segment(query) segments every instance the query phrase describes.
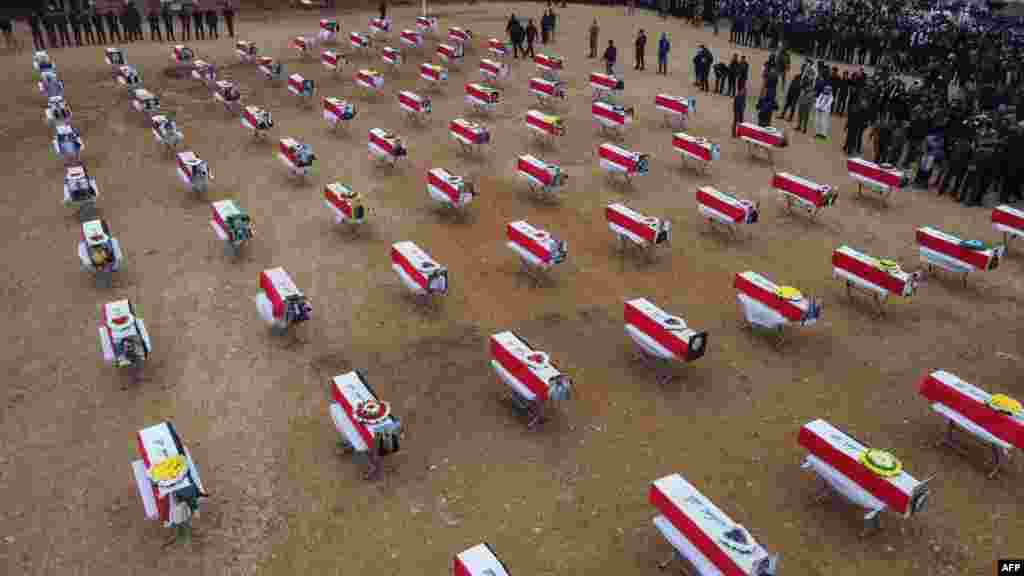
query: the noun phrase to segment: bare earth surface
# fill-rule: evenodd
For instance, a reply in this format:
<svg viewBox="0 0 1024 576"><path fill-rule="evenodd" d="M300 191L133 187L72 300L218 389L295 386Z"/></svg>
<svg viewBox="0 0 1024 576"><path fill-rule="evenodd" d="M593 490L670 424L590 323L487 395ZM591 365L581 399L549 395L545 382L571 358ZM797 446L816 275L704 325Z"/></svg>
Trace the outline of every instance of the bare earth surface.
<svg viewBox="0 0 1024 576"><path fill-rule="evenodd" d="M966 458L932 445L944 429L915 390L921 376L941 367L987 389L1024 397L1020 319L1024 258L1015 252L994 272L972 276L966 288L944 275L930 281L910 300L893 299L887 318L876 320L863 296L850 303L831 274L830 252L842 242L917 269L914 228L925 224L995 241L986 210L961 208L923 191L902 193L888 205L855 196L836 137L825 144L795 133L777 168L842 187L842 197L815 222L782 213L769 187L772 168L728 137L732 100L700 94L691 131L721 143L723 156L707 178L682 168L652 103L659 91L694 96L690 60L699 41L726 56L728 31L716 36L646 14L629 19L619 10L572 7L562 11L555 51L568 59L567 135L554 150L535 150L523 124L533 64L517 61L500 109L489 121L495 138L485 162L462 159L445 131L449 118L466 115L461 84L478 79L479 42L439 96L428 128L414 128L398 116L395 91L418 86L417 65L432 56L436 41L387 74L385 93L371 100L356 96L350 70L331 78L312 60L300 63L287 45L291 36L316 30L316 12L240 22L240 35L320 83L322 94L356 98L359 113L349 136L330 136L316 108L306 109L235 59L231 40L192 42L200 57L221 64L242 87L244 101L270 108L277 124L270 142L254 143L199 84L164 76L171 47L143 42L126 48L129 59L184 127L187 146L209 161L217 178L208 199L237 198L255 217L258 237L242 262L230 263L210 228L208 203L188 197L144 121L109 78L98 47L53 52L86 144L84 159L101 184L100 210L125 248L127 264L110 291L97 290L77 263L78 220L60 207L62 167L51 153L27 52L1 58L7 75L0 128L6 161L0 232L4 316L0 421L0 572L8 574L447 574L452 554L486 539L515 574L653 574L670 549L653 528L646 486L657 477L679 471L783 560L782 575L990 574L995 558L1021 556L1024 531L1019 462L994 481L985 480L988 452L979 449ZM905 524L890 516L885 532L861 541L861 512L835 499L813 506L814 479L799 468L798 428L821 416L873 445L895 452L918 479L936 474L930 509ZM625 137L626 146L653 154L651 173L627 190L596 171L597 134L588 110L586 30L593 15L620 48L622 64L631 64L633 36L640 25L649 32L649 69L654 70L656 37L666 28L674 41L670 77L626 71L627 100L640 116ZM165 530L144 518L129 468L137 429L170 418L191 446L212 497L196 524L197 539L164 554ZM409 434L382 482L365 483L356 462L341 453L326 410L329 377L360 367L403 419ZM531 432L502 400L506 390L488 366L486 337L502 329L516 329L575 378L578 393L544 428ZM635 349L622 330L622 302L643 295L710 334L710 352L665 388L631 359ZM749 268L825 300L823 322L795 333L781 353L763 336L742 329L732 275ZM156 353L146 381L123 390L119 376L101 363L96 334L103 302L131 297L150 326ZM270 337L253 304L261 269L283 265L313 301L315 317L290 344ZM417 312L388 264L389 243L413 239L451 270L452 292L437 314ZM674 220L674 246L651 266L616 253L601 210L611 200ZM518 274L518 262L504 244L504 224L522 217L569 240L571 261L556 273L557 286L535 288ZM745 241L708 233L696 213L693 189L703 183L762 201L763 218ZM430 207L423 176L433 166L478 178L481 196L467 222L454 222ZM529 151L569 167L570 187L561 205L538 204L514 175L514 157ZM321 202L321 186L338 178L369 195L372 223L358 240L338 232ZM540 4L445 7L440 26L463 25L479 38L502 34L509 12L540 18ZM293 184L275 157L276 138L296 136L312 144L323 165L310 184ZM407 138L411 157L395 171L374 168L365 154L368 129L389 128ZM366 28L370 13L340 14L343 32ZM410 7L392 10L398 28L412 27L415 11ZM767 53L747 51L757 78Z"/></svg>

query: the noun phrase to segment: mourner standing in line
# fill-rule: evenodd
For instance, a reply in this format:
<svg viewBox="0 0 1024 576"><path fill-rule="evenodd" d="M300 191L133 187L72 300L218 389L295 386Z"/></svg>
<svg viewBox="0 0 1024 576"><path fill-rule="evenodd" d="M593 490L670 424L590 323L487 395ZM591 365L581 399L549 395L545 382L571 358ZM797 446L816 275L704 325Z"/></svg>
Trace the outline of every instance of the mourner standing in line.
<svg viewBox="0 0 1024 576"><path fill-rule="evenodd" d="M641 71L645 70L645 52L647 37L643 29L640 29L635 41L635 70Z"/></svg>
<svg viewBox="0 0 1024 576"><path fill-rule="evenodd" d="M758 125L764 127L770 127L772 117L778 108L777 104L772 95L767 93L759 99L757 104L758 118Z"/></svg>
<svg viewBox="0 0 1024 576"><path fill-rule="evenodd" d="M538 31L532 19L529 19L525 31L525 35L527 46L526 52L524 52L524 58L528 52L531 58L535 56L533 45L537 37Z"/></svg>
<svg viewBox="0 0 1024 576"><path fill-rule="evenodd" d="M600 29L596 18L594 19L589 29L589 48L590 46L589 58L596 58Z"/></svg>
<svg viewBox="0 0 1024 576"><path fill-rule="evenodd" d="M740 62L738 54L734 52L732 59L729 63L729 73L727 77L727 96L735 96L737 87L737 82L740 71Z"/></svg>
<svg viewBox="0 0 1024 576"><path fill-rule="evenodd" d="M791 56L787 47L783 45L779 50L776 60L779 82L779 86L782 90L786 90L786 83L791 64Z"/></svg>
<svg viewBox="0 0 1024 576"><path fill-rule="evenodd" d="M173 15L168 4L161 4L161 17L163 21L166 37L168 41L175 41Z"/></svg>
<svg viewBox="0 0 1024 576"><path fill-rule="evenodd" d="M75 6L68 15L68 20L71 27L72 36L76 46L82 46L83 44L81 20L81 15L80 10Z"/></svg>
<svg viewBox="0 0 1024 576"><path fill-rule="evenodd" d="M142 16L137 7L134 3L130 3L125 7L124 14L124 25L126 32L133 41L140 41L144 40L142 29Z"/></svg>
<svg viewBox="0 0 1024 576"><path fill-rule="evenodd" d="M603 60L606 66L606 73L609 75L614 75L614 69L617 57L617 49L614 44L613 40L609 40L605 51L603 55Z"/></svg>
<svg viewBox="0 0 1024 576"><path fill-rule="evenodd" d="M863 133L867 124L866 115L868 113L866 103L860 100L853 100L850 104L848 118L846 126L846 139L843 150L849 156L856 156L861 154L861 150Z"/></svg>
<svg viewBox="0 0 1024 576"><path fill-rule="evenodd" d="M238 0L223 0L223 14L226 26L230 37L235 38L234 25L234 15L237 8L237 4Z"/></svg>
<svg viewBox="0 0 1024 576"><path fill-rule="evenodd" d="M219 39L218 20L218 13L215 7L209 7L205 13L206 24L209 35L214 39Z"/></svg>
<svg viewBox="0 0 1024 576"><path fill-rule="evenodd" d="M785 119L792 123L801 92L802 79L802 75L797 75L792 80L787 90L784 105L782 111L779 116L779 119ZM787 111L789 117L786 119Z"/></svg>
<svg viewBox="0 0 1024 576"><path fill-rule="evenodd" d="M105 15L106 24L110 34L109 34L111 43L113 43L116 37L117 43L124 43L119 27L118 16L116 12L112 11L108 11Z"/></svg>
<svg viewBox="0 0 1024 576"><path fill-rule="evenodd" d="M160 6L158 5L154 6L152 2L150 2L147 8L147 19L149 26L150 37L151 41L163 41L160 28Z"/></svg>
<svg viewBox="0 0 1024 576"><path fill-rule="evenodd" d="M63 46L68 47L72 46L72 42L71 38L70 29L67 11L62 9L55 12L56 22Z"/></svg>
<svg viewBox="0 0 1024 576"><path fill-rule="evenodd" d="M815 95L814 86L810 76L807 76L802 79L801 93L798 100L798 125L797 130L805 134L807 133L808 124L810 119L811 110L815 101Z"/></svg>
<svg viewBox="0 0 1024 576"><path fill-rule="evenodd" d="M51 14L47 13L45 14L41 14L42 23L46 32L47 38L51 48L59 48L60 46L57 34L54 20Z"/></svg>
<svg viewBox="0 0 1024 576"><path fill-rule="evenodd" d="M42 19L38 11L33 11L29 18L29 24L33 39L33 45L35 50L38 51L46 50L46 43L43 32L43 26Z"/></svg>
<svg viewBox="0 0 1024 576"><path fill-rule="evenodd" d="M204 23L204 15L202 9L197 5L192 7L192 18L196 40L205 40Z"/></svg>
<svg viewBox="0 0 1024 576"><path fill-rule="evenodd" d="M181 23L183 41L191 41L191 25L192 21L191 12L191 5L181 5L180 10L178 14L180 23Z"/></svg>
<svg viewBox="0 0 1024 576"><path fill-rule="evenodd" d="M550 13L547 11L545 11L541 19L541 39L542 45L547 45L549 41L550 33Z"/></svg>
<svg viewBox="0 0 1024 576"><path fill-rule="evenodd" d="M747 91L746 86L749 75L749 64L745 55L740 56L739 71L737 78L738 89L742 89L745 94Z"/></svg>
<svg viewBox="0 0 1024 576"><path fill-rule="evenodd" d="M667 61L671 46L666 33L662 31L658 45L658 74L667 75Z"/></svg>
<svg viewBox="0 0 1024 576"><path fill-rule="evenodd" d="M97 45L97 38L94 32L92 10L91 8L83 8L78 15L86 44Z"/></svg>
<svg viewBox="0 0 1024 576"><path fill-rule="evenodd" d="M518 59L521 49L522 37L523 33L522 28L514 14L512 14L506 26L506 31L513 46L513 57Z"/></svg>
<svg viewBox="0 0 1024 576"><path fill-rule="evenodd" d="M849 75L848 71L844 71L840 77L832 82L835 88L835 99L833 107L833 112L840 116L845 114L849 97L850 83Z"/></svg>
<svg viewBox="0 0 1024 576"><path fill-rule="evenodd" d="M379 9L380 19L382 20L386 18L387 10L387 4L386 0L382 0L379 5Z"/></svg>

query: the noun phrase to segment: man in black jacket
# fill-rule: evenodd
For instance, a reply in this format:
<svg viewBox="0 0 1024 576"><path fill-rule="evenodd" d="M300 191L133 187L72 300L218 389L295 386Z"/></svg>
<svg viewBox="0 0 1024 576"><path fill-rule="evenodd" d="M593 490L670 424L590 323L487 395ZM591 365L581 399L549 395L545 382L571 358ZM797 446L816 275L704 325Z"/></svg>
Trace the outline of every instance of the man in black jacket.
<svg viewBox="0 0 1024 576"><path fill-rule="evenodd" d="M525 36L527 44L527 48L524 54L524 58L528 52L531 57L535 57L533 45L538 33L538 31L532 19L529 19L525 32Z"/></svg>
<svg viewBox="0 0 1024 576"><path fill-rule="evenodd" d="M96 31L98 43L105 45L109 42L104 27L104 15L97 13L94 8L91 14L92 22ZM113 39L111 33L111 40Z"/></svg>
<svg viewBox="0 0 1024 576"><path fill-rule="evenodd" d="M187 4L181 7L179 14L179 20L181 24L182 30L183 41L191 41L191 27L192 19L190 9Z"/></svg>
<svg viewBox="0 0 1024 576"><path fill-rule="evenodd" d="M79 10L76 8L68 14L68 19L76 46L82 46L82 35L81 16Z"/></svg>
<svg viewBox="0 0 1024 576"><path fill-rule="evenodd" d="M203 18L203 13L199 6L193 6L192 11L192 18L195 31L196 40L204 40L205 38Z"/></svg>
<svg viewBox="0 0 1024 576"><path fill-rule="evenodd" d="M647 37L643 29L640 29L635 41L635 70L643 71L645 68L645 50L647 39Z"/></svg>
<svg viewBox="0 0 1024 576"><path fill-rule="evenodd" d="M785 119L788 110L789 116L788 121L792 122L796 109L800 94L803 76L799 74L791 80L787 90L783 109L779 116L779 119Z"/></svg>
<svg viewBox="0 0 1024 576"><path fill-rule="evenodd" d="M164 3L161 8L161 16L163 21L166 37L168 41L175 41L173 21L173 16L168 5Z"/></svg>
<svg viewBox="0 0 1024 576"><path fill-rule="evenodd" d="M78 14L80 25L82 29L85 41L88 44L97 44L97 38L94 32L93 19L89 10L83 9Z"/></svg>
<svg viewBox="0 0 1024 576"><path fill-rule="evenodd" d="M118 15L112 11L105 14L106 23L110 33L110 41L113 42L115 37L116 37L118 43L123 43L121 32L119 29Z"/></svg>
<svg viewBox="0 0 1024 576"><path fill-rule="evenodd" d="M729 64L729 73L727 77L727 96L735 96L736 92L737 81L740 73L740 63L738 54L734 53L733 57Z"/></svg>
<svg viewBox="0 0 1024 576"><path fill-rule="evenodd" d="M163 39L161 34L160 25L160 15L152 9L147 16L148 21L151 41L155 41L159 39L162 43Z"/></svg>
<svg viewBox="0 0 1024 576"><path fill-rule="evenodd" d="M522 46L524 32L517 18L513 15L511 15L506 27L506 31L513 46L514 58L519 58L519 51L523 51Z"/></svg>
<svg viewBox="0 0 1024 576"><path fill-rule="evenodd" d="M72 44L67 13L62 10L56 10L54 14L55 25L60 35L61 40L64 47L70 47Z"/></svg>
<svg viewBox="0 0 1024 576"><path fill-rule="evenodd" d="M46 50L46 41L43 32L43 22L39 12L33 12L29 18L29 23L32 34L34 47L36 51Z"/></svg>
<svg viewBox="0 0 1024 576"><path fill-rule="evenodd" d="M234 38L235 34L234 29L234 5L232 4L233 0L228 0L224 3L223 14L230 38Z"/></svg>
<svg viewBox="0 0 1024 576"><path fill-rule="evenodd" d="M207 29L213 39L219 39L218 20L218 14L216 10L210 9L205 12Z"/></svg>

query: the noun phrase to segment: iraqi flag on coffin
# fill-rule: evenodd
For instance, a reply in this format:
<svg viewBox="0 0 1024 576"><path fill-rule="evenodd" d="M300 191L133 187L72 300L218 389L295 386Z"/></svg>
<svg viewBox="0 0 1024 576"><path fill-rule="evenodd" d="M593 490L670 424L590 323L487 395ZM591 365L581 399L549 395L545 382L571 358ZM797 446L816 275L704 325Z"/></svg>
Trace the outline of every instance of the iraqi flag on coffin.
<svg viewBox="0 0 1024 576"><path fill-rule="evenodd" d="M603 127L612 128L621 128L632 123L635 117L635 109L631 107L626 107L612 104L600 101L594 101L592 104L592 115L596 123Z"/></svg>
<svg viewBox="0 0 1024 576"><path fill-rule="evenodd" d="M927 484L919 481L903 470L900 462L887 453L869 448L824 420L818 419L804 425L799 432L798 443L809 452L806 466L813 468L824 480L835 487L841 487L843 495L860 507L870 510L888 509L906 518L922 510L929 494Z"/></svg>
<svg viewBox="0 0 1024 576"><path fill-rule="evenodd" d="M370 38L366 35L359 32L350 32L350 46L356 50L367 49L370 45Z"/></svg>
<svg viewBox="0 0 1024 576"><path fill-rule="evenodd" d="M205 176L212 180L213 176L208 167L207 163L199 158L192 150L186 150L176 154L177 170L179 177L185 185L192 185L195 181L197 177Z"/></svg>
<svg viewBox="0 0 1024 576"><path fill-rule="evenodd" d="M490 142L490 132L485 126L462 118L458 118L451 121L449 125L449 130L451 137L463 144L469 146L486 144Z"/></svg>
<svg viewBox="0 0 1024 576"><path fill-rule="evenodd" d="M505 566L498 558L491 547L487 543L482 543L456 554L453 561L453 576L511 576Z"/></svg>
<svg viewBox="0 0 1024 576"><path fill-rule="evenodd" d="M130 463L147 520L160 520L165 526L170 527L183 523L191 517L192 511L180 509L189 506L188 501L193 501L206 494L195 463L172 423L163 422L138 431L136 438L136 447L140 458Z"/></svg>
<svg viewBox="0 0 1024 576"><path fill-rule="evenodd" d="M450 27L448 33L448 39L452 42L461 45L469 44L472 40L472 33L470 30L458 27Z"/></svg>
<svg viewBox="0 0 1024 576"><path fill-rule="evenodd" d="M612 75L596 72L590 73L590 85L593 90L599 92L621 92L624 88L624 81Z"/></svg>
<svg viewBox="0 0 1024 576"><path fill-rule="evenodd" d="M567 256L567 243L546 231L535 227L524 221L516 221L508 224L506 228L507 246L519 255L526 262L533 266L546 269L564 261Z"/></svg>
<svg viewBox="0 0 1024 576"><path fill-rule="evenodd" d="M99 329L101 347L105 363L118 366L127 365L133 361L126 357L125 343L130 340L138 344L134 351L143 359L147 358L152 348L150 339L143 320L136 315L136 311L129 299L105 303L102 312L102 320L103 324Z"/></svg>
<svg viewBox="0 0 1024 576"><path fill-rule="evenodd" d="M400 108L404 113L415 115L423 115L430 114L432 110L432 106L429 98L423 97L411 91L401 91L398 95L398 100Z"/></svg>
<svg viewBox="0 0 1024 576"><path fill-rule="evenodd" d="M1024 449L1024 413L1017 402L1003 395L992 395L948 372L942 371L935 371L924 377L919 386L919 393L930 402L933 410L982 441L1007 450L1014 448Z"/></svg>
<svg viewBox="0 0 1024 576"><path fill-rule="evenodd" d="M280 139L278 156L287 167L291 170L308 170L312 167L313 161L317 158L309 145L290 137Z"/></svg>
<svg viewBox="0 0 1024 576"><path fill-rule="evenodd" d="M355 106L348 101L333 97L326 97L322 99L324 118L332 127L337 125L342 122L346 122L352 120L356 115Z"/></svg>
<svg viewBox="0 0 1024 576"><path fill-rule="evenodd" d="M553 365L547 353L533 348L523 339L511 331L504 331L490 336L491 365L501 379L521 397L530 402L544 403L549 400L567 400L571 393L571 380Z"/></svg>
<svg viewBox="0 0 1024 576"><path fill-rule="evenodd" d="M418 16L416 19L416 25L417 29L425 33L428 32L436 32L438 29L438 20L436 17Z"/></svg>
<svg viewBox="0 0 1024 576"><path fill-rule="evenodd" d="M112 236L109 226L105 221L98 219L84 222L83 221L78 248L78 255L84 268L94 272L105 270L115 271L119 270L123 257L118 240Z"/></svg>
<svg viewBox="0 0 1024 576"><path fill-rule="evenodd" d="M838 191L828 185L820 184L786 172L775 173L772 180L772 187L788 200L792 201L810 211L815 211L834 204L838 197Z"/></svg>
<svg viewBox="0 0 1024 576"><path fill-rule="evenodd" d="M489 38L487 42L488 48L488 52L495 56L501 58L506 57L513 52L511 43L497 38Z"/></svg>
<svg viewBox="0 0 1024 576"><path fill-rule="evenodd" d="M1019 238L1024 237L1024 211L1007 205L999 205L994 208L991 217L991 219L994 229L1007 235Z"/></svg>
<svg viewBox="0 0 1024 576"><path fill-rule="evenodd" d="M600 167L607 172L620 173L631 175L642 175L647 173L649 169L649 155L628 150L611 143L604 143L598 148L599 163Z"/></svg>
<svg viewBox="0 0 1024 576"><path fill-rule="evenodd" d="M420 78L426 81L433 83L447 81L448 77L448 71L444 67L430 63L423 63L420 67Z"/></svg>
<svg viewBox="0 0 1024 576"><path fill-rule="evenodd" d="M788 142L783 131L774 127L764 127L751 123L742 123L737 125L736 132L736 136L745 141L751 142L758 145L776 148L782 148L788 146Z"/></svg>
<svg viewBox="0 0 1024 576"><path fill-rule="evenodd" d="M242 242L249 239L253 236L253 230L251 218L239 205L235 200L228 199L211 203L212 220L211 225L220 240L233 243Z"/></svg>
<svg viewBox="0 0 1024 576"><path fill-rule="evenodd" d="M195 60L195 53L191 48L184 45L174 45L172 53L172 60L179 65L191 65Z"/></svg>
<svg viewBox="0 0 1024 576"><path fill-rule="evenodd" d="M375 128L370 130L369 134L368 147L370 153L375 157L388 159L394 161L407 155L407 151L401 138L385 129Z"/></svg>
<svg viewBox="0 0 1024 576"><path fill-rule="evenodd" d="M357 452L373 451L382 455L397 452L399 448L400 422L391 412L390 404L382 402L367 380L356 370L332 378L330 415L337 430L353 448Z"/></svg>
<svg viewBox="0 0 1024 576"><path fill-rule="evenodd" d="M437 202L457 208L463 207L471 203L476 196L477 192L473 183L460 176L455 175L442 168L433 168L427 172L427 191L431 198Z"/></svg>
<svg viewBox="0 0 1024 576"><path fill-rule="evenodd" d="M306 79L302 76L298 74L291 74L288 79L288 91L297 96L305 98L312 97L315 88L314 81L310 79Z"/></svg>
<svg viewBox="0 0 1024 576"><path fill-rule="evenodd" d="M954 273L966 273L972 271L984 271L996 269L1005 250L1003 246L987 246L979 241L966 241L958 237L930 227L924 227L916 229L916 238L921 258L930 264Z"/></svg>
<svg viewBox="0 0 1024 576"><path fill-rule="evenodd" d="M151 114L159 112L160 108L160 101L158 97L147 90L142 88L134 90L132 104L135 110Z"/></svg>
<svg viewBox="0 0 1024 576"><path fill-rule="evenodd" d="M495 88L479 83L470 83L465 85L465 103L475 108L490 110L494 109L501 99L501 91Z"/></svg>
<svg viewBox="0 0 1024 576"><path fill-rule="evenodd" d="M269 130L273 125L273 121L270 112L255 106L247 106L242 110L241 121L241 125L250 130L254 131Z"/></svg>
<svg viewBox="0 0 1024 576"><path fill-rule="evenodd" d="M443 62L448 63L456 62L462 60L464 56L464 49L462 44L440 44L437 50L437 55Z"/></svg>
<svg viewBox="0 0 1024 576"><path fill-rule="evenodd" d="M701 186L696 189L696 200L700 215L726 225L755 224L759 218L759 207L757 203L744 199L740 199L709 186Z"/></svg>
<svg viewBox="0 0 1024 576"><path fill-rule="evenodd" d="M697 331L688 327L683 319L669 314L645 298L637 298L625 302L624 316L625 332L647 354L661 359L682 362L691 362L704 356L707 344L707 332Z"/></svg>
<svg viewBox="0 0 1024 576"><path fill-rule="evenodd" d="M285 324L302 322L310 319L312 310L305 295L299 290L287 272L281 267L265 270L260 274L259 283L261 292L257 298L257 306L262 318L270 324Z"/></svg>
<svg viewBox="0 0 1024 576"><path fill-rule="evenodd" d="M895 261L875 258L844 245L834 250L832 257L833 275L860 288L884 297L891 293L899 296L908 297L913 295L917 287L918 274L905 272Z"/></svg>
<svg viewBox="0 0 1024 576"><path fill-rule="evenodd" d="M495 81L507 78L510 72L509 66L504 62L485 59L481 59L479 67L480 72L484 79L488 80Z"/></svg>
<svg viewBox="0 0 1024 576"><path fill-rule="evenodd" d="M693 160L703 162L710 162L720 159L720 149L719 145L713 143L702 137L693 136L686 133L678 132L673 134L672 139L673 149L684 157Z"/></svg>
<svg viewBox="0 0 1024 576"><path fill-rule="evenodd" d="M529 80L529 89L531 93L539 99L543 100L550 99L566 99L566 82L558 80L549 80L534 77Z"/></svg>
<svg viewBox="0 0 1024 576"><path fill-rule="evenodd" d="M656 245L669 242L671 237L671 225L668 220L642 214L619 203L614 203L606 206L605 213L609 228L615 234L626 238L636 244L644 246L649 245Z"/></svg>
<svg viewBox="0 0 1024 576"><path fill-rule="evenodd" d="M848 170L850 177L859 183L870 188L881 191L902 190L908 188L910 177L903 171L894 169L890 166L876 164L861 158L850 158L847 162Z"/></svg>
<svg viewBox="0 0 1024 576"><path fill-rule="evenodd" d="M335 50L324 50L321 54L321 63L324 68L331 71L338 71L345 62L344 57L339 55Z"/></svg>
<svg viewBox="0 0 1024 576"><path fill-rule="evenodd" d="M324 188L325 206L334 213L338 224L344 223L359 224L364 222L366 215L366 210L361 195L339 181L327 184Z"/></svg>
<svg viewBox="0 0 1024 576"><path fill-rule="evenodd" d="M449 285L448 270L435 261L417 245L409 241L404 241L393 244L391 250L392 269L396 272L405 286L415 294L424 295L443 295L447 293Z"/></svg>
<svg viewBox="0 0 1024 576"><path fill-rule="evenodd" d="M665 114L671 116L686 118L695 113L696 107L696 102L695 98L674 96L666 94L657 94L655 100L655 105L656 109Z"/></svg>
<svg viewBox="0 0 1024 576"><path fill-rule="evenodd" d="M400 32L400 40L403 45L412 48L421 48L424 42L422 33L414 30L405 29Z"/></svg>
<svg viewBox="0 0 1024 576"><path fill-rule="evenodd" d="M531 155L522 155L517 160L517 171L519 176L527 180L531 186L536 186L548 192L564 186L567 180L567 174L557 165L546 162Z"/></svg>
<svg viewBox="0 0 1024 576"><path fill-rule="evenodd" d="M556 73L563 70L564 66L564 60L561 56L550 54L541 53L536 55L534 58L534 62L538 69L548 73Z"/></svg>
<svg viewBox="0 0 1024 576"><path fill-rule="evenodd" d="M392 22L390 18L372 18L369 23L369 30L372 35L382 34L386 34L390 32L392 26Z"/></svg>
<svg viewBox="0 0 1024 576"><path fill-rule="evenodd" d="M90 177L85 169L84 165L73 165L67 167L64 180L64 198L63 200L65 204L74 204L95 202L99 195L98 189L95 178Z"/></svg>
<svg viewBox="0 0 1024 576"><path fill-rule="evenodd" d="M393 66L400 66L403 60L401 51L397 48L386 46L382 50L382 57L385 62Z"/></svg>
<svg viewBox="0 0 1024 576"><path fill-rule="evenodd" d="M354 79L356 84L362 88L374 91L381 89L384 83L384 77L380 72L370 69L360 69L355 75Z"/></svg>
<svg viewBox="0 0 1024 576"><path fill-rule="evenodd" d="M559 116L546 114L537 110L528 110L525 119L526 124L529 129L544 135L555 137L565 135L564 120Z"/></svg>
<svg viewBox="0 0 1024 576"><path fill-rule="evenodd" d="M745 314L747 320L752 324L768 328L774 328L793 323L804 325L814 325L820 316L820 306L815 300L808 298L795 288L778 285L760 274L750 271L737 274L734 280L734 287L737 291L737 298Z"/></svg>
<svg viewBox="0 0 1024 576"><path fill-rule="evenodd" d="M726 576L776 576L778 555L770 555L743 526L735 522L679 474L673 474L656 480L651 484L648 495L649 502L660 514L652 520L654 525L679 554L695 567L699 574Z"/></svg>
<svg viewBox="0 0 1024 576"><path fill-rule="evenodd" d="M339 24L336 19L321 19L319 22L319 26L320 30L322 30L333 33L337 33L340 29Z"/></svg>

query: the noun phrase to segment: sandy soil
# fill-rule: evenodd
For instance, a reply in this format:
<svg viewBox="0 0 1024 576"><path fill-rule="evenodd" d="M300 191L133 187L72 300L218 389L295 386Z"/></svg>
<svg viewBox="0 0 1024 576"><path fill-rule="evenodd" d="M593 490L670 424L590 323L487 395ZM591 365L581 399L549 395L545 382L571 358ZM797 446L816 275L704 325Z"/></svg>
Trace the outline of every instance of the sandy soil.
<svg viewBox="0 0 1024 576"><path fill-rule="evenodd" d="M275 137L297 136L312 144L323 165L311 184L290 183L270 143L251 143L234 120L195 82L164 77L170 46L144 43L127 47L128 58L183 124L188 147L210 161L217 178L209 199L236 197L256 218L258 238L241 262L230 263L208 225L209 204L188 197L175 176L174 161L155 145L145 122L109 78L96 47L53 52L86 143L85 161L101 182L100 210L122 242L129 260L110 291L97 290L76 263L77 220L60 207L61 163L48 152L41 98L34 91L28 52L1 58L8 73L0 129L7 160L2 222L4 334L0 464L0 556L9 574L446 574L452 554L486 539L515 574L653 574L670 549L653 528L646 486L660 475L681 472L783 559L783 575L989 574L995 558L1019 556L1024 535L1019 463L995 481L985 480L987 451L966 458L932 446L943 427L916 392L917 381L930 370L943 368L983 387L1021 396L1021 256L1014 254L996 271L971 277L967 288L940 276L909 300L894 300L885 319L875 319L864 297L849 303L830 271L830 250L843 242L916 268L915 226L931 225L994 241L986 209L966 210L924 192L906 192L887 205L855 198L836 139L823 143L795 133L777 167L842 187L842 197L815 222L784 215L768 187L772 169L728 137L732 101L701 94L691 131L722 143L723 157L707 178L681 168L652 104L657 92L693 95L690 60L699 41L725 56L728 39L644 14L628 20L619 10L572 7L563 11L555 50L568 59L568 134L555 150L537 152L570 168L571 185L561 205L538 204L514 177L514 156L533 149L522 122L533 65L519 60L492 126L494 142L483 163L459 157L445 130L449 118L465 115L461 85L477 78L478 45L439 97L428 128L415 128L398 117L393 91L418 85L416 67L433 52L411 55L399 71L387 70L386 95L361 100L351 136L330 136L319 116L235 61L230 39L192 43L201 57L225 65L248 101L273 110ZM895 451L918 478L935 474L931 507L900 530L897 518L872 539L859 540L860 512L836 500L812 506L815 481L803 470L796 434L801 424L822 416L872 444ZM624 142L653 156L651 173L630 189L610 184L596 168L597 135L589 114L585 30L592 16L624 48L641 25L654 41L663 29L671 30L674 58L668 78L627 70L628 101L640 111ZM137 429L170 418L192 448L213 498L203 508L195 541L163 554L164 529L144 520L129 468ZM409 435L382 482L365 483L355 462L340 453L327 412L328 378L360 367L403 419ZM501 399L505 391L487 364L486 337L502 329L516 329L576 378L578 394L541 430L531 432ZM635 349L622 332L622 301L645 295L710 334L710 352L666 388L630 359ZM749 268L825 299L823 322L794 334L786 350L741 327L731 276ZM125 296L138 304L153 336L156 357L145 382L127 389L102 362L95 336L102 304ZM253 305L260 269L284 265L313 302L316 316L291 344L270 338ZM616 254L600 208L614 199L674 220L674 246L651 266ZM405 297L388 261L388 245L405 238L419 243L451 270L452 292L436 315L419 313ZM504 223L522 218L563 236L571 256L552 287L535 288L518 274L518 262L504 246ZM292 35L315 31L315 12L241 22L241 35L321 83L323 95L354 96L350 71L331 78L313 61L299 63L286 44ZM693 188L704 183L763 201L763 218L746 241L707 233L694 208ZM436 165L476 177L483 195L463 224L435 213L424 191L424 171ZM338 178L369 194L373 222L358 240L339 233L320 201L321 185ZM466 25L482 38L500 34L510 11L540 18L540 5L445 6L441 26ZM366 132L373 127L393 129L409 140L410 161L392 172L373 168L366 155ZM368 13L340 14L344 31L366 28ZM399 28L412 25L413 8L393 10ZM757 71L767 54L746 51Z"/></svg>

